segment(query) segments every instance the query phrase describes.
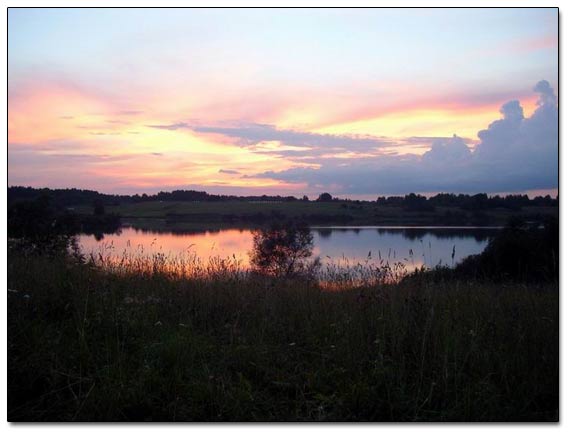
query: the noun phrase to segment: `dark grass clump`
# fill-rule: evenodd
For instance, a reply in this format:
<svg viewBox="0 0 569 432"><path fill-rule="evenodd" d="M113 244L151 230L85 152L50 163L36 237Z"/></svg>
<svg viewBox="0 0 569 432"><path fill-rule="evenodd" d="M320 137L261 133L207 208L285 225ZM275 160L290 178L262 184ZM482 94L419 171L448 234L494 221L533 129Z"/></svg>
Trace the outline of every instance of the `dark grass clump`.
<svg viewBox="0 0 569 432"><path fill-rule="evenodd" d="M360 281L355 289L339 280L334 290L322 290L316 281L297 278L277 279L239 272L220 263L221 270L196 271L191 278L161 271L169 266L144 267L146 271L105 271L92 265L73 262L64 257L24 256L11 252L8 263L8 421L142 421L295 421L558 421L559 385L558 286L554 283L503 283L413 278L394 284Z"/></svg>

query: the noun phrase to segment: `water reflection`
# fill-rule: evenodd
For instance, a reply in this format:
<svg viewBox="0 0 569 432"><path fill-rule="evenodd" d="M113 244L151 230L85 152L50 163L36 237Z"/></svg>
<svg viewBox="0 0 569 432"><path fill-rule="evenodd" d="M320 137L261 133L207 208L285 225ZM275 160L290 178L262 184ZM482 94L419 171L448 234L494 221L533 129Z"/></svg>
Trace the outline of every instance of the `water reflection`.
<svg viewBox="0 0 569 432"><path fill-rule="evenodd" d="M496 228L457 228L443 227L435 229L418 227L416 228L392 228L388 229L382 228L377 228L377 232L381 235L397 232L401 233L405 238L413 240L416 239L423 239L426 235L431 235L437 238L458 238L462 239L473 238L477 241L481 242L489 240L496 232Z"/></svg>
<svg viewBox="0 0 569 432"><path fill-rule="evenodd" d="M361 227L355 228L320 227L312 229L314 240L313 257L319 256L323 264L346 266L362 263L380 266L386 263L401 263L408 271L422 266L431 267L439 264L452 266L469 255L480 253L497 230L493 229L471 229L418 227L414 228L402 227ZM249 268L249 255L253 242L253 235L251 229L214 229L186 231L167 231L143 230L127 227L114 234L105 235L103 240L87 235L80 236L79 243L84 252L97 254L103 251L108 256L119 258L128 253L151 257L158 253L168 257L191 256L203 262L218 258L228 258L239 263L245 268Z"/></svg>
<svg viewBox="0 0 569 432"><path fill-rule="evenodd" d="M467 256L479 253L484 249L490 239L498 231L489 229L419 228L374 228L369 227L356 229L348 228L331 228L332 233L326 232L322 235L322 229L315 229L315 253L332 262L349 265L367 262L402 262L408 271L422 266L431 267L438 265L445 265L452 266Z"/></svg>
<svg viewBox="0 0 569 432"><path fill-rule="evenodd" d="M140 230L129 227L123 228L121 232L104 236L104 241L100 241L90 236L84 235L80 236L79 243L84 253L98 252L103 247L108 254L122 256L124 251L150 256L156 253L163 253L171 257L190 254L195 255L204 261L212 257L235 257L243 260L247 260L247 252L250 248L252 243L252 234L250 230L242 230L236 229L195 232L172 232L145 230Z"/></svg>

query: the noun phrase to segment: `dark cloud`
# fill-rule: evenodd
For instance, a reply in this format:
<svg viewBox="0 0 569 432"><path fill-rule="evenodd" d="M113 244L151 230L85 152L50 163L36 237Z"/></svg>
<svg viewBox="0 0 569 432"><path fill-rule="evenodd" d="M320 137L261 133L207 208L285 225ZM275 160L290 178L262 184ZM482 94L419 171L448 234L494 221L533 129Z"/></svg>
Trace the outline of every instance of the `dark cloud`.
<svg viewBox="0 0 569 432"><path fill-rule="evenodd" d="M422 149L423 148L430 148L434 140L442 145L453 140L453 138L445 137L412 137L394 140L386 137L320 134L291 130L281 130L272 125L260 124L248 124L232 127L215 127L207 126L191 127L194 131L200 133L217 134L238 139L238 144L247 148L256 153L279 157L289 160L313 164L319 163L325 158L332 158L341 156L360 157L368 157L396 154L395 148L400 145ZM278 142L280 146L268 148L262 144L267 141ZM473 143L471 139L461 139L465 143Z"/></svg>
<svg viewBox="0 0 569 432"><path fill-rule="evenodd" d="M147 127L159 129L169 130L188 129L189 127L188 123L182 122L178 122L180 123L176 123L165 125L146 125Z"/></svg>
<svg viewBox="0 0 569 432"><path fill-rule="evenodd" d="M223 174L236 175L240 174L240 172L236 170L226 169L220 169L218 172Z"/></svg>
<svg viewBox="0 0 569 432"><path fill-rule="evenodd" d="M523 110L518 101L507 102L500 110L502 118L493 122L478 134L480 142L472 151L467 145L467 141L457 136L451 138L434 140L429 151L422 156L379 155L372 157L348 159L318 159L319 168L301 167L280 171L270 171L258 174L258 177L269 178L295 183L307 183L311 189L325 188L336 193L353 194L397 194L413 192L495 192L558 188L558 117L557 98L548 82L542 80L533 89L540 94L537 110L528 118L524 117Z"/></svg>
<svg viewBox="0 0 569 432"><path fill-rule="evenodd" d="M428 136L420 137L414 136L405 138L404 141L407 144L413 144L426 145L431 146L433 142L438 141L443 143L451 141L455 139L456 135L452 137L444 137ZM468 138L460 138L464 143L471 144L476 143L476 141Z"/></svg>
<svg viewBox="0 0 569 432"><path fill-rule="evenodd" d="M248 124L235 127L218 127L198 126L191 128L197 133L218 134L233 138L238 138L243 146L254 146L262 142L271 141L278 141L284 145L301 147L318 148L348 148L354 151L369 150L394 145L394 141L381 138L362 136L319 134L292 130L278 129L273 125L261 124Z"/></svg>

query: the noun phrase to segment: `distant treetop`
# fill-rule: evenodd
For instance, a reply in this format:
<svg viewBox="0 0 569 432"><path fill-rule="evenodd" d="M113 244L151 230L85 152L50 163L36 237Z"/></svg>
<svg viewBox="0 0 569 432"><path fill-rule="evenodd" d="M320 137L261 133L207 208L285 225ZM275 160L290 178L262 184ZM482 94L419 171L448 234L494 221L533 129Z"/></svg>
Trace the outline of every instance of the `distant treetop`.
<svg viewBox="0 0 569 432"><path fill-rule="evenodd" d="M317 201L322 202L327 202L332 201L332 195L326 192L321 194L320 195L317 200Z"/></svg>

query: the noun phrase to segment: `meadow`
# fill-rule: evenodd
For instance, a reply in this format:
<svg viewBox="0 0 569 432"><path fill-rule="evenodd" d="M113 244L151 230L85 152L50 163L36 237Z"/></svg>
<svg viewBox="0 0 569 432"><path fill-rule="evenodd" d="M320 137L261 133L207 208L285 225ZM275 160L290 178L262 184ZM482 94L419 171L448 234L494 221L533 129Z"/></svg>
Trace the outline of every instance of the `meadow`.
<svg viewBox="0 0 569 432"><path fill-rule="evenodd" d="M292 220L302 220L313 225L379 225L410 226L414 225L455 226L504 226L512 216L527 220L538 220L557 215L559 209L553 206L543 207L524 207L514 210L505 208L475 209L464 210L454 207L436 206L428 210L412 210L396 205L379 205L373 202L346 202L338 201L326 202L304 201L299 200L292 202L270 202L233 201L211 202L153 201L133 203L122 202L107 208L107 212L118 214L126 222L136 227L151 229L201 229L205 227L252 226L273 221ZM88 205L73 206L75 211L85 214L92 214L92 206Z"/></svg>
<svg viewBox="0 0 569 432"><path fill-rule="evenodd" d="M393 282L385 272L366 280L338 272L334 290L325 289L312 278L274 278L241 271L231 261L215 260L185 276L168 271L167 263L159 255L145 263L127 260L115 265L113 270L70 256L53 257L10 253L8 264L8 421L142 421L558 421L559 369L559 313L557 282L521 282L458 279L450 271L435 278L427 271Z"/></svg>

